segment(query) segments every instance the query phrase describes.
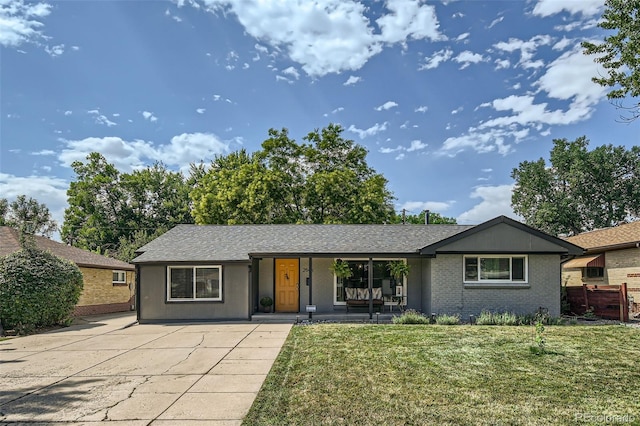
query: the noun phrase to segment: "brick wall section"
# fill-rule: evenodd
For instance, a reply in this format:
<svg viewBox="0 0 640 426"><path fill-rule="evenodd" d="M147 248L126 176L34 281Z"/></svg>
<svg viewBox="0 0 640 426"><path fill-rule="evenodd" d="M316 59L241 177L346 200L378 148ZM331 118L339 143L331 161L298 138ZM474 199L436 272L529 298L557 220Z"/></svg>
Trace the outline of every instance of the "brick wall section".
<svg viewBox="0 0 640 426"><path fill-rule="evenodd" d="M477 315L484 309L495 311L508 311L520 314L534 313L540 306L548 309L550 316L560 316L560 257L556 255L532 255L528 256L529 266L529 288L477 288L465 287L463 281L463 256L458 254L448 255L439 255L432 260L431 271L431 310L435 313L459 314L465 321L471 314Z"/></svg>
<svg viewBox="0 0 640 426"><path fill-rule="evenodd" d="M124 303L103 304L97 305L76 306L74 312L74 316L79 316L94 315L111 313L131 311L135 303L135 299L133 296L128 302Z"/></svg>
<svg viewBox="0 0 640 426"><path fill-rule="evenodd" d="M117 312L121 309L116 305L128 306L130 300L133 296L135 291L135 271L126 271L127 280L127 285L113 285L113 269L104 269L79 267L83 275L84 285L77 307L103 305L114 305L114 309L120 309L109 312ZM131 282L131 289L128 287ZM102 314L107 312L98 312Z"/></svg>

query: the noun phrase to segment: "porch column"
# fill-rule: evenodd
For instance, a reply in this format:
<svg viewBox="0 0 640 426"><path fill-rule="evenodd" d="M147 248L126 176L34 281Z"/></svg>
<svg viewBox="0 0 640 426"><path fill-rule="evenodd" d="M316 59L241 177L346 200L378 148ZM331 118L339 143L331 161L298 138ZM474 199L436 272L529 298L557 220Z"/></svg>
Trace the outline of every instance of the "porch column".
<svg viewBox="0 0 640 426"><path fill-rule="evenodd" d="M370 320L372 319L373 313L373 299L372 295L373 283L373 259L369 257L368 266L368 278L369 300L369 312Z"/></svg>

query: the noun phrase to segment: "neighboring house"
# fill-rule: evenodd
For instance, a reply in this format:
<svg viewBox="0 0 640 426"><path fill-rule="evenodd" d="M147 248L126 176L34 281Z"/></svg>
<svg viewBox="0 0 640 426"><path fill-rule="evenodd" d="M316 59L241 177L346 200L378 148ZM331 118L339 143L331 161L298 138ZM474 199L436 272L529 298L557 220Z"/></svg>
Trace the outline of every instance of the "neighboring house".
<svg viewBox="0 0 640 426"><path fill-rule="evenodd" d="M75 311L75 315L99 314L132 310L135 305L134 297L135 285L135 268L131 264L74 247L39 236L34 236L36 246L41 249L49 251L55 255L73 262L78 266L83 275L84 287ZM13 252L20 250L19 231L3 225L0 229L0 256L4 256Z"/></svg>
<svg viewBox="0 0 640 426"><path fill-rule="evenodd" d="M627 292L634 300L634 312L637 312L640 301L640 221L634 222L617 226L583 233L575 236L566 238L567 241L585 248L585 255L563 263L562 283L569 286L579 286L585 284L619 285L627 282Z"/></svg>
<svg viewBox="0 0 640 426"><path fill-rule="evenodd" d="M583 254L582 248L502 216L477 226L443 225L179 225L141 248L134 262L138 270L138 317L139 321L248 319L259 309L258 300L267 295L274 299L275 312L306 312L307 305L314 305L317 313L345 312L347 288L381 288L387 310L399 301L407 307L427 313L458 314L465 318L484 309L530 313L543 306L554 316L560 315L560 279L562 258ZM411 269L400 289L393 289L387 264L391 260L407 261ZM344 283L329 270L332 263L337 258L348 261L354 275ZM371 302L360 308L371 314L373 306Z"/></svg>

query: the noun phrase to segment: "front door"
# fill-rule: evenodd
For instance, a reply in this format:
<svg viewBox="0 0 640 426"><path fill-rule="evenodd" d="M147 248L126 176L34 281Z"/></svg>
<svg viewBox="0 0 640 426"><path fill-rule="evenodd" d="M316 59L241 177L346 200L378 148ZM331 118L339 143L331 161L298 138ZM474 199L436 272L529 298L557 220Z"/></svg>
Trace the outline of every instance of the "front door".
<svg viewBox="0 0 640 426"><path fill-rule="evenodd" d="M298 312L299 308L299 259L275 259L275 312Z"/></svg>

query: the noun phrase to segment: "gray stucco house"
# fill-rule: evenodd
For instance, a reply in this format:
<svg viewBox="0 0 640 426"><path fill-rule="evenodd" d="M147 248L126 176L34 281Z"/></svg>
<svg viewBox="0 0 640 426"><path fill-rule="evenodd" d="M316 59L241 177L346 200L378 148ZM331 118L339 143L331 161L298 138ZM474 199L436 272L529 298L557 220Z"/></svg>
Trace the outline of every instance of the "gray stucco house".
<svg viewBox="0 0 640 426"><path fill-rule="evenodd" d="M485 309L530 313L544 306L554 317L560 314L561 260L584 253L582 248L506 217L501 216L476 226L453 225L179 225L141 248L133 261L137 270L137 308L139 321L250 319L259 309L259 299L267 295L274 299L275 312L306 312L308 304L315 307L317 313L346 312L349 295L364 292L365 303L359 308L371 313L374 308L391 309L398 304L424 312L458 314L465 317ZM395 283L386 267L389 261L407 262L411 271L402 282ZM347 262L354 275L346 280L337 279L329 267L337 259ZM380 298L382 302L374 306L373 297ZM355 288L371 290L348 290Z"/></svg>

